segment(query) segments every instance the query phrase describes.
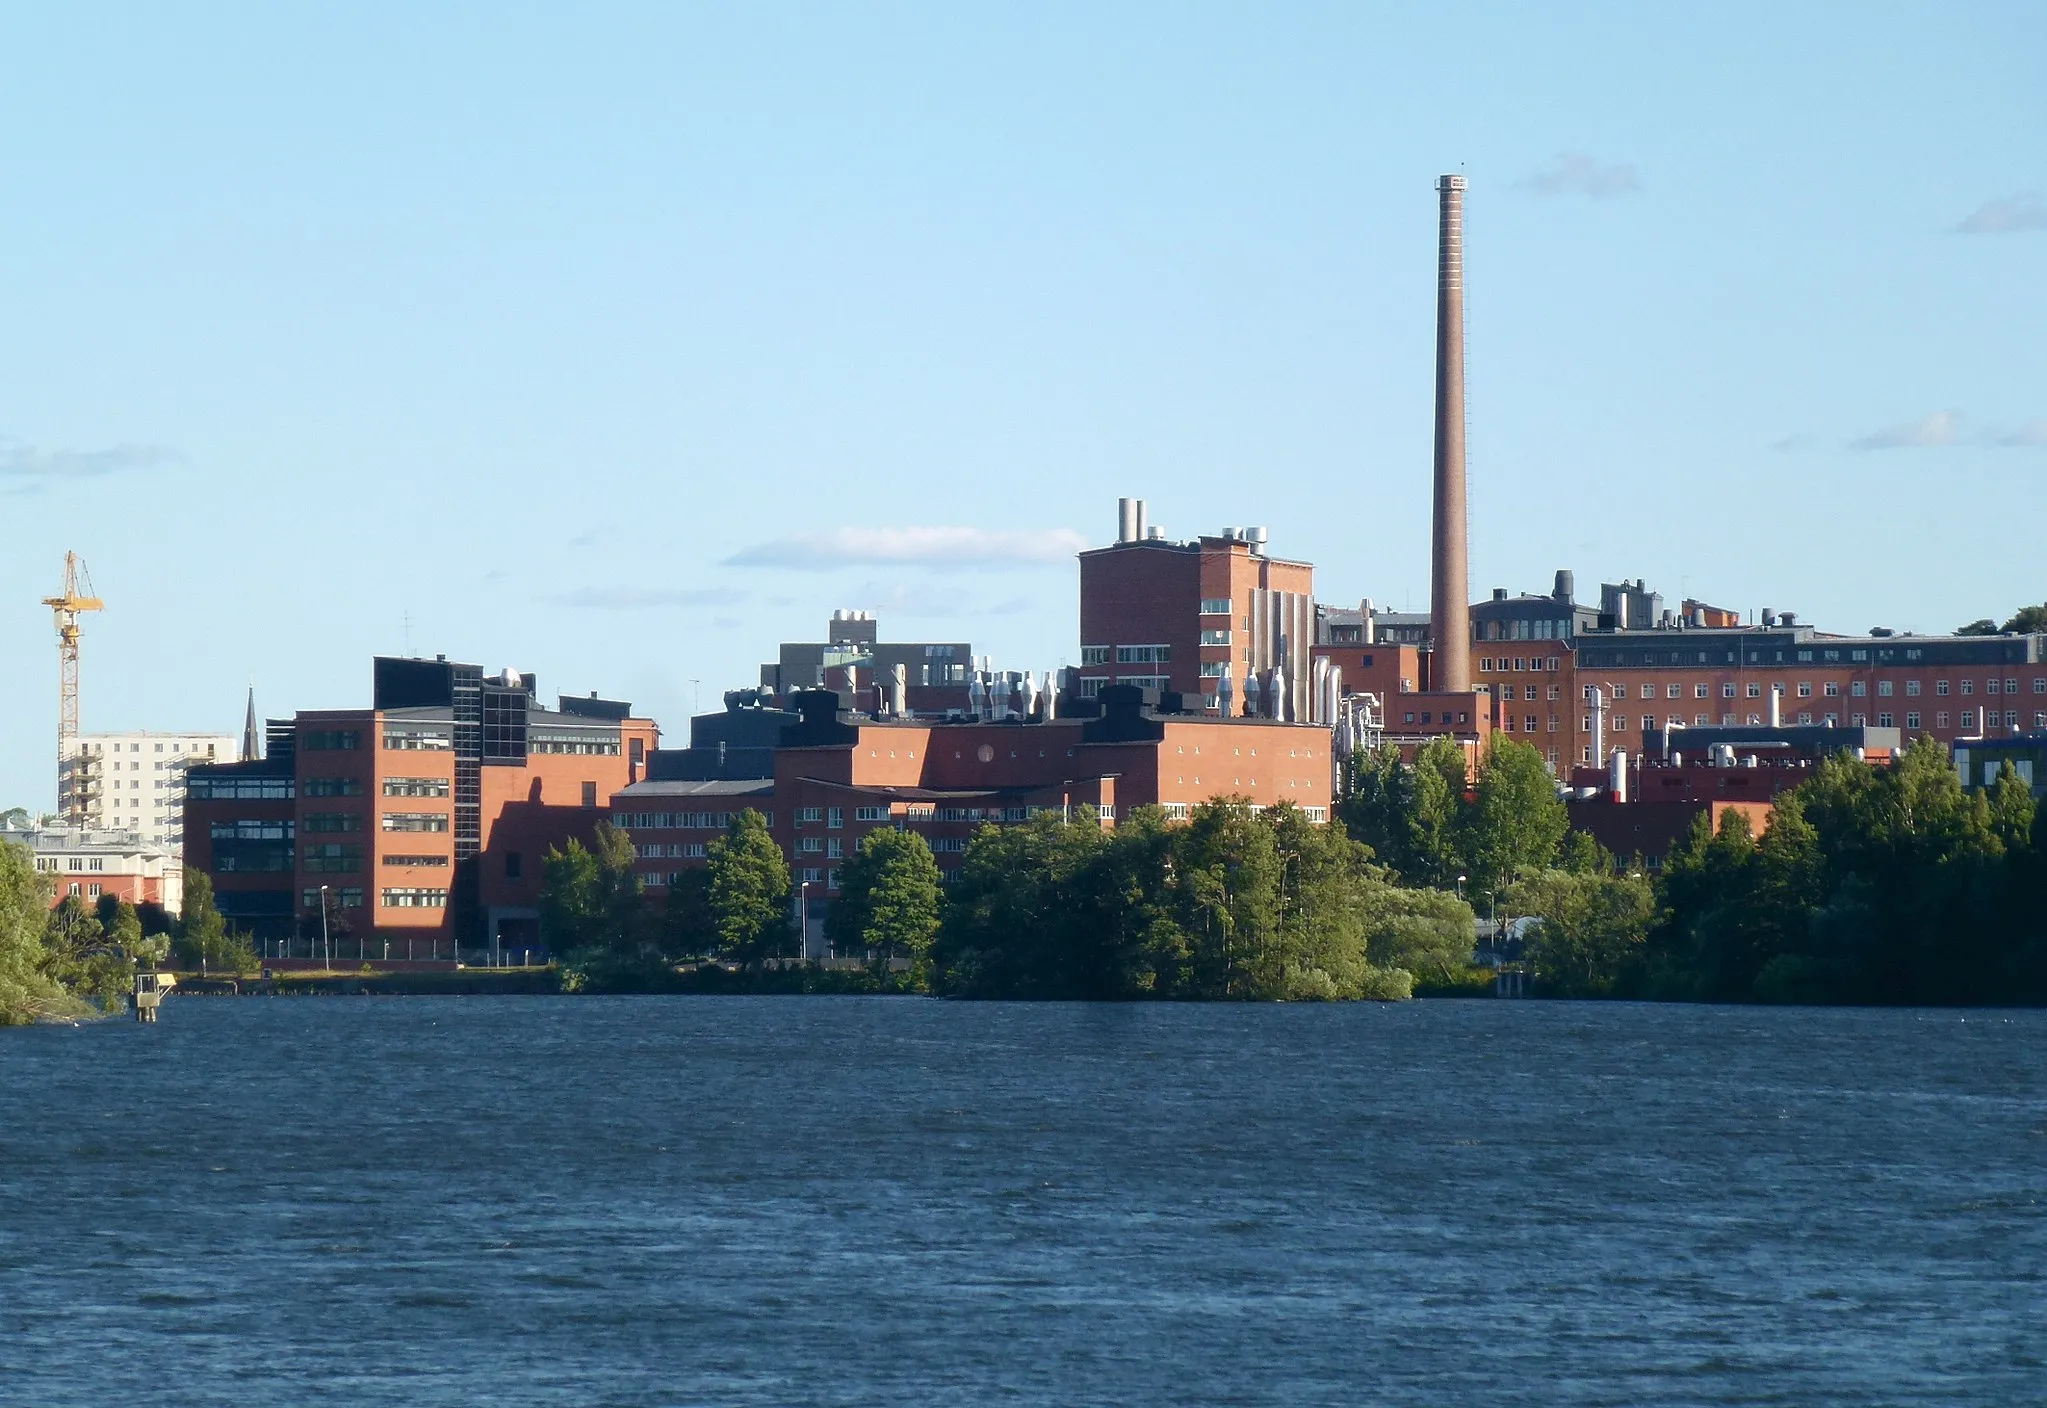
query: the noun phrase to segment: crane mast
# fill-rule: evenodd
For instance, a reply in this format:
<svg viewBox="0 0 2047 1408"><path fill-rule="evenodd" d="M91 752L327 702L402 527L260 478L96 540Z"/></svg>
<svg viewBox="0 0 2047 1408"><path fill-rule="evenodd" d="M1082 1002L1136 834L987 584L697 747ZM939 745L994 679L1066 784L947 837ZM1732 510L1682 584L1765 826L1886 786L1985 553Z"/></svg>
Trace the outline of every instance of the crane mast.
<svg viewBox="0 0 2047 1408"><path fill-rule="evenodd" d="M81 632L79 617L83 612L104 610L104 602L94 595L90 576L83 562L75 552L66 552L63 593L59 596L43 599L42 604L53 608L60 655L60 706L59 737L60 757L65 744L79 733L79 661Z"/></svg>

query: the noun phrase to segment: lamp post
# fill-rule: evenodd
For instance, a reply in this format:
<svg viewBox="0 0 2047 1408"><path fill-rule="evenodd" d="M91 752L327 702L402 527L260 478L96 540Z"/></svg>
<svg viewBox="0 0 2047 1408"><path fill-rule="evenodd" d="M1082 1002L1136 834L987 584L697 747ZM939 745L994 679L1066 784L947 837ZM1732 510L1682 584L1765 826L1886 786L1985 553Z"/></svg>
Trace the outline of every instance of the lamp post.
<svg viewBox="0 0 2047 1408"><path fill-rule="evenodd" d="M328 918L328 885L322 884L319 888L321 902L323 966L331 969L332 962L331 945Z"/></svg>
<svg viewBox="0 0 2047 1408"><path fill-rule="evenodd" d="M807 960L807 899L808 881L799 882L799 955Z"/></svg>

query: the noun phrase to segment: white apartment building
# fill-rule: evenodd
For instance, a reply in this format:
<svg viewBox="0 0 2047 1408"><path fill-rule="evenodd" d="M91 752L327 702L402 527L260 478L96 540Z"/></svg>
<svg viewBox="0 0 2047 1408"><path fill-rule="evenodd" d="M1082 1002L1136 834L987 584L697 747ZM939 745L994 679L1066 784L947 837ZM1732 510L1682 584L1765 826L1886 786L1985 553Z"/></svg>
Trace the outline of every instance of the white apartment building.
<svg viewBox="0 0 2047 1408"><path fill-rule="evenodd" d="M142 841L182 855L185 770L188 765L236 761L239 756L237 739L225 733L132 732L87 734L61 741L59 764L59 816L72 828L132 832Z"/></svg>

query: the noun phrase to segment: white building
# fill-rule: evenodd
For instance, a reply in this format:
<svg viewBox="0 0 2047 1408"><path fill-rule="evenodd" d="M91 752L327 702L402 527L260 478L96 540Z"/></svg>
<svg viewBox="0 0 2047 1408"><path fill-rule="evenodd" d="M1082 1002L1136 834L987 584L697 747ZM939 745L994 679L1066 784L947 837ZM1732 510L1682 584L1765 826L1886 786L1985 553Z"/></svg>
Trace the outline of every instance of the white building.
<svg viewBox="0 0 2047 1408"><path fill-rule="evenodd" d="M156 903L173 916L181 910L183 873L181 861L164 846L147 843L128 831L43 827L26 831L11 829L0 832L0 841L24 845L32 852L34 868L48 875L55 884L55 900L76 897L90 905L107 894L133 904Z"/></svg>
<svg viewBox="0 0 2047 1408"><path fill-rule="evenodd" d="M150 732L84 734L60 743L58 816L72 828L131 832L141 840L181 856L186 766L238 760L238 740L224 733L189 734Z"/></svg>

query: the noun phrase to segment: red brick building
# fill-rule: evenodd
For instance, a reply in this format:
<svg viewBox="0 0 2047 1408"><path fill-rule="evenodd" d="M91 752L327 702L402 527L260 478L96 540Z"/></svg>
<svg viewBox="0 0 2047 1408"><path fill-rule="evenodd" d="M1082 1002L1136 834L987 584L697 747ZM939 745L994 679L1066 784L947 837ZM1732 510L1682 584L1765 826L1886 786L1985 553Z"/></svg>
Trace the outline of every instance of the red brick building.
<svg viewBox="0 0 2047 1408"><path fill-rule="evenodd" d="M774 756L774 777L753 782L640 782L612 797L613 822L632 835L644 881L657 892L679 871L704 863L704 849L739 808L760 810L790 861L795 884L808 887L809 919L818 924L838 888L839 868L864 835L878 827L907 827L928 838L944 876L955 872L970 837L982 825L1020 822L1043 810L1070 815L1089 807L1109 826L1136 807L1156 804L1175 817L1212 798L1237 795L1261 807L1291 802L1319 823L1329 817L1332 781L1329 727L1258 719L1224 720L1210 713L1165 714L1143 706L1140 690L1122 687L1101 695L1099 715L1038 722L927 722L865 716L842 709L834 691L797 695L802 718L787 729Z"/></svg>
<svg viewBox="0 0 2047 1408"><path fill-rule="evenodd" d="M1143 501L1124 500L1117 543L1079 554L1081 663L1077 675L1078 694L1087 699L1111 683L1182 694L1212 713L1230 712L1305 721L1314 716L1310 655L1315 636L1312 565L1269 556L1263 528L1227 528L1220 534L1176 542L1145 522ZM1274 669L1281 671L1281 696L1277 709L1270 695Z"/></svg>
<svg viewBox="0 0 2047 1408"><path fill-rule="evenodd" d="M222 914L257 938L268 956L310 958L322 932L343 935L340 951L372 961L454 960L458 945L468 953L535 947L542 854L573 836L590 836L613 794L639 778L659 736L655 725L616 701L564 696L555 710L540 706L531 676L485 676L479 668L447 662L378 658L370 709L309 711L270 725L268 757L254 762L192 769L186 784L187 863L210 874Z"/></svg>

